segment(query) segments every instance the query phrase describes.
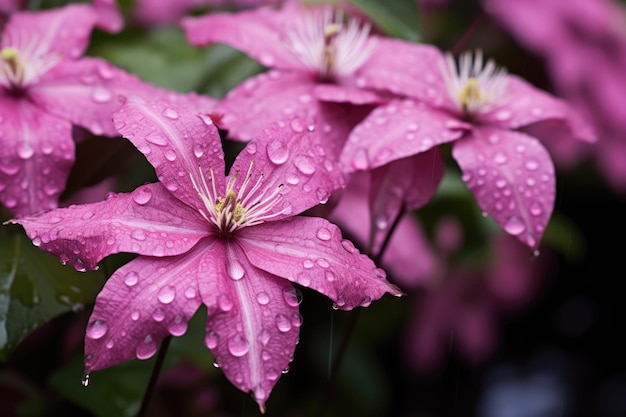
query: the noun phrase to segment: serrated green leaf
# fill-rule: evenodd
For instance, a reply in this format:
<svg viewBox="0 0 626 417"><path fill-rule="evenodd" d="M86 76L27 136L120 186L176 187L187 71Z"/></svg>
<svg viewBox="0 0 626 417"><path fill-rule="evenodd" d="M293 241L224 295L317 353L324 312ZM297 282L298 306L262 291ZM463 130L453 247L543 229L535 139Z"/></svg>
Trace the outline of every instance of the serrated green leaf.
<svg viewBox="0 0 626 417"><path fill-rule="evenodd" d="M18 343L30 332L43 323L62 313L80 309L86 304L93 302L104 281L103 273L96 271L81 273L72 268L61 265L57 258L33 246L26 236L15 228L3 227L0 231L0 360L5 360Z"/></svg>
<svg viewBox="0 0 626 417"><path fill-rule="evenodd" d="M391 1L369 0L351 0L349 1L364 13L378 26L390 36L406 39L411 41L418 42L421 38L420 34L419 15L418 9L415 0L397 0Z"/></svg>

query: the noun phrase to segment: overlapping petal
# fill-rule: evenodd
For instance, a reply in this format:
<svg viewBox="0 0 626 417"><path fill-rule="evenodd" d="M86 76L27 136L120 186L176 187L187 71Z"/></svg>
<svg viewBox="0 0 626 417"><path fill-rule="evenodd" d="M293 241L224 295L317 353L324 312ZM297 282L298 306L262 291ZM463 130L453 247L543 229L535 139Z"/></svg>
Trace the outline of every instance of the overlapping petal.
<svg viewBox="0 0 626 417"><path fill-rule="evenodd" d="M140 256L120 268L111 276L98 296L86 330L85 345L85 372L89 372L105 368L133 358L144 360L153 356L156 352L160 341L167 335L180 336L186 332L188 322L201 304L197 278L203 274L203 259L206 255L207 243L203 242L190 252L182 256L155 258Z"/></svg>
<svg viewBox="0 0 626 417"><path fill-rule="evenodd" d="M302 322L298 309L299 300L291 284L251 265L240 247L235 243L229 244L217 244L211 247L205 258L204 276L200 274L199 287L203 301L208 307L205 343L213 352L216 363L223 371L226 376L236 387L245 392L251 392L263 412L264 404L277 381L292 359L299 335L299 328ZM233 268L237 269L237 274L233 274Z"/></svg>
<svg viewBox="0 0 626 417"><path fill-rule="evenodd" d="M159 183L143 185L131 193L116 195L102 202L68 207L33 216L21 218L13 221L22 225L35 245L59 257L63 263L69 264L80 270L96 268L98 262L110 254L121 252L128 252L160 257L183 254L192 248L200 239L208 234L204 221L198 212L175 198Z"/></svg>
<svg viewBox="0 0 626 417"><path fill-rule="evenodd" d="M27 101L0 97L0 137L2 141L0 148L0 201L18 217L57 207L59 196L63 190L74 159L74 143L72 139L71 125L62 119L46 114Z"/></svg>
<svg viewBox="0 0 626 417"><path fill-rule="evenodd" d="M321 218L294 217L288 220L263 224L242 230L237 239L251 263L258 268L315 290L331 298L339 309L348 310L358 306L366 306L387 292L397 296L402 295L401 291L385 279L386 274L380 269L366 256L361 254L350 241L343 239L338 227Z"/></svg>
<svg viewBox="0 0 626 417"><path fill-rule="evenodd" d="M471 137L455 142L452 153L462 170L464 179L482 209L502 226L506 232L515 236L530 247L537 246L550 218L554 205L556 191L555 186L554 166L546 150L535 138L519 132L484 127L475 129Z"/></svg>

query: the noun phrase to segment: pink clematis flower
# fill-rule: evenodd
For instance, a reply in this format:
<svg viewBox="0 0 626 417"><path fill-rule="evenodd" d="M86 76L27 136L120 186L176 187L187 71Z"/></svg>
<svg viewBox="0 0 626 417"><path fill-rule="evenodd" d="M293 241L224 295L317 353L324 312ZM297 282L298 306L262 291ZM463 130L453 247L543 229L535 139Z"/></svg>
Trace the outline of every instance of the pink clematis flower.
<svg viewBox="0 0 626 417"><path fill-rule="evenodd" d="M140 91L147 92L157 90L144 84L138 79L114 67L102 59L81 56L88 44L90 33L99 20L99 14L93 7L86 5L72 5L67 7L37 13L21 12L13 14L4 29L0 43L0 201L17 216L29 214L56 207L74 159L73 125L78 125L97 135L118 136L112 121L112 113L120 107L118 96Z"/></svg>
<svg viewBox="0 0 626 417"><path fill-rule="evenodd" d="M418 69L425 68L435 48L409 48L407 42L370 35L370 25L353 18L345 18L345 12L326 6L318 7L301 5L290 1L279 10L264 8L236 13L214 13L201 17L183 19L182 24L188 38L193 45L202 46L217 42L225 43L246 53L271 70L249 79L229 93L216 109L224 114L224 126L233 138L247 140L263 128L266 121L277 121L288 115L298 114L307 120L314 120L325 129L327 151L339 154L354 121L358 122L371 108L364 105L374 105L384 101L389 94L362 89L361 77L385 78L410 63Z"/></svg>
<svg viewBox="0 0 626 417"><path fill-rule="evenodd" d="M569 136L591 141L595 139L590 129L566 103L535 88L516 76L509 75L490 60L483 64L482 54L478 51L475 56L468 53L461 56L458 66L450 56L440 56L435 65L423 73L408 68L405 76L385 82L376 78L364 79L364 84L372 88L386 89L405 98L399 98L377 108L352 132L340 158L347 171L371 169L414 154L425 152L444 143L453 142L452 153L463 172L463 178L484 211L496 220L509 233L516 236L531 248L537 246L548 222L554 205L555 191L554 167L546 150L536 138L517 130L517 129L549 120L551 129L563 132Z"/></svg>
<svg viewBox="0 0 626 417"><path fill-rule="evenodd" d="M343 181L339 171L317 146L317 131L294 131L289 124L269 126L239 154L227 177L218 131L209 116L188 110L194 107L131 98L115 116L116 127L144 154L155 168L160 183L143 185L130 194L121 194L99 203L53 210L45 214L14 220L24 226L33 243L79 269L93 269L102 258L114 252L132 252L141 255L113 273L96 300L85 338L85 372L101 369L132 358L147 359L156 352L159 341L168 334L179 336L186 332L187 322L202 303L208 307L205 342L228 379L243 392L252 392L262 411L269 394L294 353L302 320L298 312L299 301L290 281L313 289L331 298L339 309L348 310L358 306L366 306L387 292L399 296L401 291L386 281L384 272L346 240L336 226L321 218L294 216L326 199Z"/></svg>

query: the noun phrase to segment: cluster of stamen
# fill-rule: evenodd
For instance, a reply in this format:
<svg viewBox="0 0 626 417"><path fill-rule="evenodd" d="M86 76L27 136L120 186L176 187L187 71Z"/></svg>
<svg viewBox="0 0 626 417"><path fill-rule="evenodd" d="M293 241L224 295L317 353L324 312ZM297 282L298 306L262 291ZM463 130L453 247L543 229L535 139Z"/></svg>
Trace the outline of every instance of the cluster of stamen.
<svg viewBox="0 0 626 417"><path fill-rule="evenodd" d="M201 215L208 221L214 224L222 234L229 234L240 228L260 224L281 214L281 212L271 210L282 197L281 191L283 184L273 189L261 188L264 178L263 174L259 175L255 182L252 186L252 169L255 161L251 161L246 176L237 193L234 188L239 172L229 178L224 194L219 193L216 188L215 175L211 168L209 182L199 167L199 179L190 173L190 177L194 188L203 202L206 210L200 210Z"/></svg>
<svg viewBox="0 0 626 417"><path fill-rule="evenodd" d="M446 66L441 69L449 94L458 105L461 111L467 115L473 115L490 111L501 102L507 85L506 69L496 66L493 60L489 60L483 65L483 53L479 50L474 54L468 51L459 57L458 68L453 57L449 53L446 57Z"/></svg>
<svg viewBox="0 0 626 417"><path fill-rule="evenodd" d="M287 47L301 63L314 72L323 80L330 80L351 74L364 64L371 55L376 43L369 37L370 25L366 23L362 24L356 19L345 20L343 12L328 7L316 10L310 10L297 19L293 27L285 32L285 42Z"/></svg>
<svg viewBox="0 0 626 417"><path fill-rule="evenodd" d="M44 42L37 43L36 39L32 39L27 44L22 47L9 46L5 47L0 50L0 85L10 90L19 90L35 82L44 74L59 63L62 57L57 53L44 53L46 46Z"/></svg>

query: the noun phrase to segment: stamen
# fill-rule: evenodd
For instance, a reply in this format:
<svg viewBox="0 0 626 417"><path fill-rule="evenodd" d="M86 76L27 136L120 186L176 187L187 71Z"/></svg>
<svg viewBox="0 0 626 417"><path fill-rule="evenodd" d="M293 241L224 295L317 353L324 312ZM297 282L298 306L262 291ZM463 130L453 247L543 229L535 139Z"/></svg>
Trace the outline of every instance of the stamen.
<svg viewBox="0 0 626 417"><path fill-rule="evenodd" d="M503 102L503 94L507 86L506 69L497 66L491 59L483 66L483 60L482 51L478 50L474 56L470 51L459 56L458 69L455 61L451 55L446 55L446 66L441 68L449 94L464 114L470 115L488 112Z"/></svg>
<svg viewBox="0 0 626 417"><path fill-rule="evenodd" d="M20 59L18 50L13 47L5 47L0 53L2 60L2 70L11 85L14 86L21 85L24 78L24 67L22 62Z"/></svg>
<svg viewBox="0 0 626 417"><path fill-rule="evenodd" d="M43 46L37 44L36 39L30 39L26 44L19 48L12 46L4 47L0 52L0 84L8 88L15 89L23 88L35 82L44 74L56 65L61 59L61 55L57 53L44 53Z"/></svg>

